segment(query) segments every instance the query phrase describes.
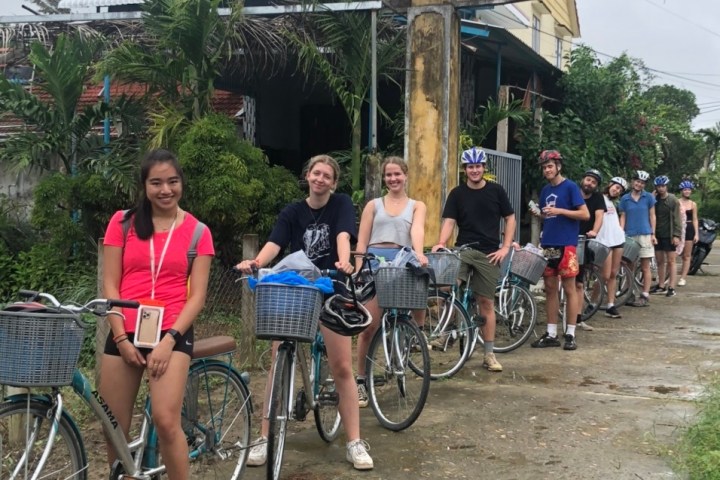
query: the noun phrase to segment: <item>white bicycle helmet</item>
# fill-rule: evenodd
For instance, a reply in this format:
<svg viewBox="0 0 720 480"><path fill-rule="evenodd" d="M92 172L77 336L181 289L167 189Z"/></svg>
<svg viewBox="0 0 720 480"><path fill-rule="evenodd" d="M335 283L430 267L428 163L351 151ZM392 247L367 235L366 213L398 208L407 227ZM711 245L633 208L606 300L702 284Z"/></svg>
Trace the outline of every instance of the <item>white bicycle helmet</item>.
<svg viewBox="0 0 720 480"><path fill-rule="evenodd" d="M633 174L633 179L642 180L640 181L646 182L648 181L650 177L649 173L643 170L638 170Z"/></svg>
<svg viewBox="0 0 720 480"><path fill-rule="evenodd" d="M465 165L474 164L483 164L487 162L487 155L485 151L477 147L473 147L463 152L461 158L461 164Z"/></svg>
<svg viewBox="0 0 720 480"><path fill-rule="evenodd" d="M610 178L610 183L614 183L620 185L623 189L623 191L626 191L628 187L627 181L623 178L618 176Z"/></svg>
<svg viewBox="0 0 720 480"><path fill-rule="evenodd" d="M357 301L339 294L334 294L325 301L320 316L320 320L324 326L341 335L346 336L354 336L360 333L368 327L372 321L372 317L368 311L362 304Z"/></svg>

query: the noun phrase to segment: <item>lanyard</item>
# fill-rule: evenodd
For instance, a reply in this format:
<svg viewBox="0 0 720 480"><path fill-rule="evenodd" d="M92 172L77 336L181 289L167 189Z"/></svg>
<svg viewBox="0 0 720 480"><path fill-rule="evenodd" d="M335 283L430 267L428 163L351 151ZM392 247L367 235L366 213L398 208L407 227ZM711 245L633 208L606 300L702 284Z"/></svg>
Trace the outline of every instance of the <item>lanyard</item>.
<svg viewBox="0 0 720 480"><path fill-rule="evenodd" d="M160 272L168 247L170 243L177 219L177 215L171 225L168 236L162 250L156 272L155 267L155 259L154 236L150 239L150 259L151 281L151 299L154 299L156 282L159 276Z"/></svg>

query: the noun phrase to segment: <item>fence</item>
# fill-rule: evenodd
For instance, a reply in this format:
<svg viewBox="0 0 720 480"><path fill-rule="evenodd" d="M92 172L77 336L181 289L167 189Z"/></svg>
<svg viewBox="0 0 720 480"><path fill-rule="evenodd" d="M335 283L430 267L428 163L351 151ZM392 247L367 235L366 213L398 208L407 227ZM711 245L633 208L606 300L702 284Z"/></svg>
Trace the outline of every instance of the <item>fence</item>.
<svg viewBox="0 0 720 480"><path fill-rule="evenodd" d="M521 210L521 189L522 167L522 157L512 154L486 149L484 150L488 155L488 160L487 171L495 175L497 183L503 186L507 193L518 223L515 232L515 241L519 241L520 236L519 217ZM503 230L505 221L501 221L501 233Z"/></svg>

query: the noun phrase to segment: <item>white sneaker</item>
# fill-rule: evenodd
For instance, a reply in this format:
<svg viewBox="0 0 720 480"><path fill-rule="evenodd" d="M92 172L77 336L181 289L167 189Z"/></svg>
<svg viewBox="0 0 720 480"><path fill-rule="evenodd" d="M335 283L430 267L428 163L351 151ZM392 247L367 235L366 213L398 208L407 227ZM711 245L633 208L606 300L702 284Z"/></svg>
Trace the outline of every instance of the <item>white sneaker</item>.
<svg viewBox="0 0 720 480"><path fill-rule="evenodd" d="M267 437L260 437L254 441L254 446L250 450L247 462L247 466L261 466L265 464L267 459Z"/></svg>
<svg viewBox="0 0 720 480"><path fill-rule="evenodd" d="M347 443L347 447L346 460L353 464L354 468L358 470L369 470L374 468L373 459L369 456L368 451L370 448L368 443L360 438Z"/></svg>
<svg viewBox="0 0 720 480"><path fill-rule="evenodd" d="M592 331L595 329L592 326L584 322L579 322L577 325L578 328L585 331Z"/></svg>
<svg viewBox="0 0 720 480"><path fill-rule="evenodd" d="M685 286L686 284L686 280L682 278L678 281L678 286Z"/></svg>

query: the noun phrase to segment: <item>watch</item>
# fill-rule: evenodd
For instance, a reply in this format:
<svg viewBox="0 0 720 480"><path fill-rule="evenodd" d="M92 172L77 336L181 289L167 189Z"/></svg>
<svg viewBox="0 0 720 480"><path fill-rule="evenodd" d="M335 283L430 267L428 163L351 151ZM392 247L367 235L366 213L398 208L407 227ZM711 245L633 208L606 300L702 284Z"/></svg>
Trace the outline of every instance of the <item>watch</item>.
<svg viewBox="0 0 720 480"><path fill-rule="evenodd" d="M182 335L180 332L174 329L171 329L167 331L167 335L171 336L176 344L178 344L180 339Z"/></svg>

